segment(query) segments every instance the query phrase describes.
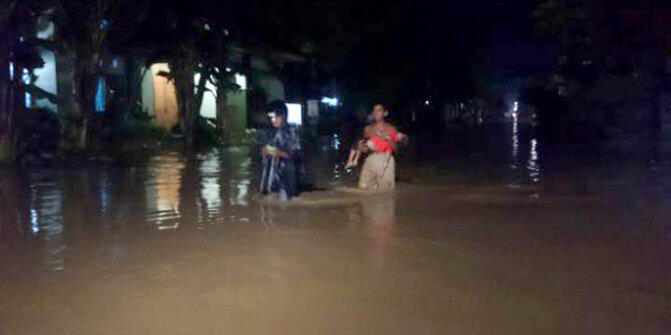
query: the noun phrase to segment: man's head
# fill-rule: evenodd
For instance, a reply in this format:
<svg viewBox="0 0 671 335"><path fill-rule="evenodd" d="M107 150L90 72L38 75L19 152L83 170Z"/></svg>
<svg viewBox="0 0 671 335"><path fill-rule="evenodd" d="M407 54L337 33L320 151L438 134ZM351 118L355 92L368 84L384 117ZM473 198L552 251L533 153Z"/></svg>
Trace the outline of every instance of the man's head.
<svg viewBox="0 0 671 335"><path fill-rule="evenodd" d="M287 108L285 102L281 100L276 100L269 103L267 109L267 113L274 128L278 128L282 126L286 121L287 113Z"/></svg>
<svg viewBox="0 0 671 335"><path fill-rule="evenodd" d="M388 115L388 111L383 103L378 102L373 105L373 108L371 112L372 117L375 122L379 122L383 120Z"/></svg>

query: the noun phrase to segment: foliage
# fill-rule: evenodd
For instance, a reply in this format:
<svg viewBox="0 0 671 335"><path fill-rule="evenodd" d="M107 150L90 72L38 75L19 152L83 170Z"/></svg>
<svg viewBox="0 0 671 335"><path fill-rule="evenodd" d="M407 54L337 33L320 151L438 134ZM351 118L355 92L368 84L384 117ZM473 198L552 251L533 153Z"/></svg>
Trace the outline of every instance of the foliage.
<svg viewBox="0 0 671 335"><path fill-rule="evenodd" d="M138 109L134 110L129 116L120 126L115 132L114 137L121 141L126 140L139 139L162 140L167 136L167 132L164 129L157 126L153 123L153 117L147 113Z"/></svg>
<svg viewBox="0 0 671 335"><path fill-rule="evenodd" d="M629 131L641 131L646 129L645 125L656 122L652 112L654 108L652 102L656 85L653 75L656 70L644 64L637 64L635 59L625 53L614 51L612 46L622 34L627 34L626 28L610 29L612 35L604 34L605 28L614 22L607 21L603 18L617 18L619 14L597 6L591 0L547 0L539 5L534 13L539 37L557 43L560 50L553 75L541 83L529 88L526 95L539 110L541 122L548 124L579 123L588 124L599 133L603 133L604 127L616 128ZM558 109L558 105L566 108Z"/></svg>
<svg viewBox="0 0 671 335"><path fill-rule="evenodd" d="M15 146L17 138L17 110L23 110L25 106L23 95L27 91L39 97L42 91L33 85L36 78L33 69L42 67L44 63L39 54L39 40L35 37L37 30L36 15L31 6L33 2L27 1L8 1L0 3L0 161L13 161L15 157ZM13 72L11 74L10 65Z"/></svg>

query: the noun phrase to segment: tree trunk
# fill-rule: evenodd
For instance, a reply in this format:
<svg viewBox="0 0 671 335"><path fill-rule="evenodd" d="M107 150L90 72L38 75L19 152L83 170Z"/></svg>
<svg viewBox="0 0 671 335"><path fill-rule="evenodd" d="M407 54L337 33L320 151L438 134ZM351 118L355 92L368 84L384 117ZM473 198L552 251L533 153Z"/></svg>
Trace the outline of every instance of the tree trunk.
<svg viewBox="0 0 671 335"><path fill-rule="evenodd" d="M181 64L171 64L170 69L174 79L176 88L177 98L179 108L180 124L181 131L185 138L187 146L190 147L194 144L194 132L195 110L196 106L194 93L193 76L191 71L191 67L185 66Z"/></svg>
<svg viewBox="0 0 671 335"><path fill-rule="evenodd" d="M89 139L88 133L89 119L94 112L94 105L96 81L95 67L97 63L97 57L93 57L93 59L82 59L78 57L79 69L81 69L79 80L79 94L78 96L81 109L81 121L76 123L78 127L76 148L80 150L86 149Z"/></svg>
<svg viewBox="0 0 671 335"><path fill-rule="evenodd" d="M11 93L11 89L7 74L5 70L7 67L7 60L4 56L0 61L0 122L0 163L10 163L14 161L12 136L13 132L12 125L13 108L9 104L10 100L9 97Z"/></svg>
<svg viewBox="0 0 671 335"><path fill-rule="evenodd" d="M0 62L0 95L0 163L13 163L16 158L17 132L16 129L16 112L21 106L16 102L24 101L17 98L19 91L13 85L12 81L9 80L9 74L8 67L9 57L4 57Z"/></svg>
<svg viewBox="0 0 671 335"><path fill-rule="evenodd" d="M202 105L203 97L205 92L207 80L207 76L201 74L198 83L195 95L195 100L196 106L195 110L196 116L199 116L200 110Z"/></svg>
<svg viewBox="0 0 671 335"><path fill-rule="evenodd" d="M12 123L13 117L14 106L11 98L13 91L9 77L9 51L7 45L11 37L8 29L6 29L9 17L10 9L13 7L14 3L4 5L1 9L0 18L0 163L12 163L14 159L13 149L14 145L13 136L14 132Z"/></svg>
<svg viewBox="0 0 671 335"><path fill-rule="evenodd" d="M201 75L197 87L194 89L194 77L193 70L195 66L188 62L176 62L170 65L170 70L174 79L177 92L177 97L179 109L180 121L180 127L185 138L188 147L193 146L196 132L195 126L195 121L201 106L207 80L207 77Z"/></svg>
<svg viewBox="0 0 671 335"><path fill-rule="evenodd" d="M146 73L147 69L141 69L142 61L131 60L126 63L126 78L127 78L125 94L122 98L122 102L120 108L121 109L116 112L123 113L118 116L119 123L122 124L127 120L129 114L135 111L140 101L140 96L142 89L142 81Z"/></svg>
<svg viewBox="0 0 671 335"><path fill-rule="evenodd" d="M217 93L215 98L216 108L216 126L219 133L225 135L228 131L227 127L228 125L225 119L228 100L227 99L226 88L222 85L217 85Z"/></svg>
<svg viewBox="0 0 671 335"><path fill-rule="evenodd" d="M75 64L75 53L70 50L58 53L56 60L57 82L57 88L59 99L58 107L62 122L61 147L66 150L74 149L77 145L80 131L81 113L81 107L79 103L80 88L77 84L77 80L80 76L77 63Z"/></svg>

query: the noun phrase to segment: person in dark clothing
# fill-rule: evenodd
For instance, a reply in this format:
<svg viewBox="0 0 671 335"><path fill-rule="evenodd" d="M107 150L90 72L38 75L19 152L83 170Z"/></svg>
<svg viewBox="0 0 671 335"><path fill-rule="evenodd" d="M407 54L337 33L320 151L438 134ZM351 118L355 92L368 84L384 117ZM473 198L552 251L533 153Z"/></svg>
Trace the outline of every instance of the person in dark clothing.
<svg viewBox="0 0 671 335"><path fill-rule="evenodd" d="M300 194L298 174L299 176L298 164L298 160L301 149L300 139L296 129L287 124L287 108L284 101L277 100L268 104L268 115L272 124L272 128L266 133L262 142L262 163L261 193L266 194L277 192L279 197L280 201L285 201Z"/></svg>

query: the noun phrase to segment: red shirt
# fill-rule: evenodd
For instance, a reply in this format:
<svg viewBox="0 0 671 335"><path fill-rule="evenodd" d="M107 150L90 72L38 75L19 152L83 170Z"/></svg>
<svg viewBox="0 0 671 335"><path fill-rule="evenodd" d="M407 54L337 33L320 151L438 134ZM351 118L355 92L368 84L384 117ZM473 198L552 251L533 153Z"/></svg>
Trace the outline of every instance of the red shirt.
<svg viewBox="0 0 671 335"><path fill-rule="evenodd" d="M393 147L392 143L388 140L380 136L375 135L370 138L374 145L374 151L380 153L393 153ZM394 143L399 143L399 136L398 132L393 129L388 130L388 135Z"/></svg>

